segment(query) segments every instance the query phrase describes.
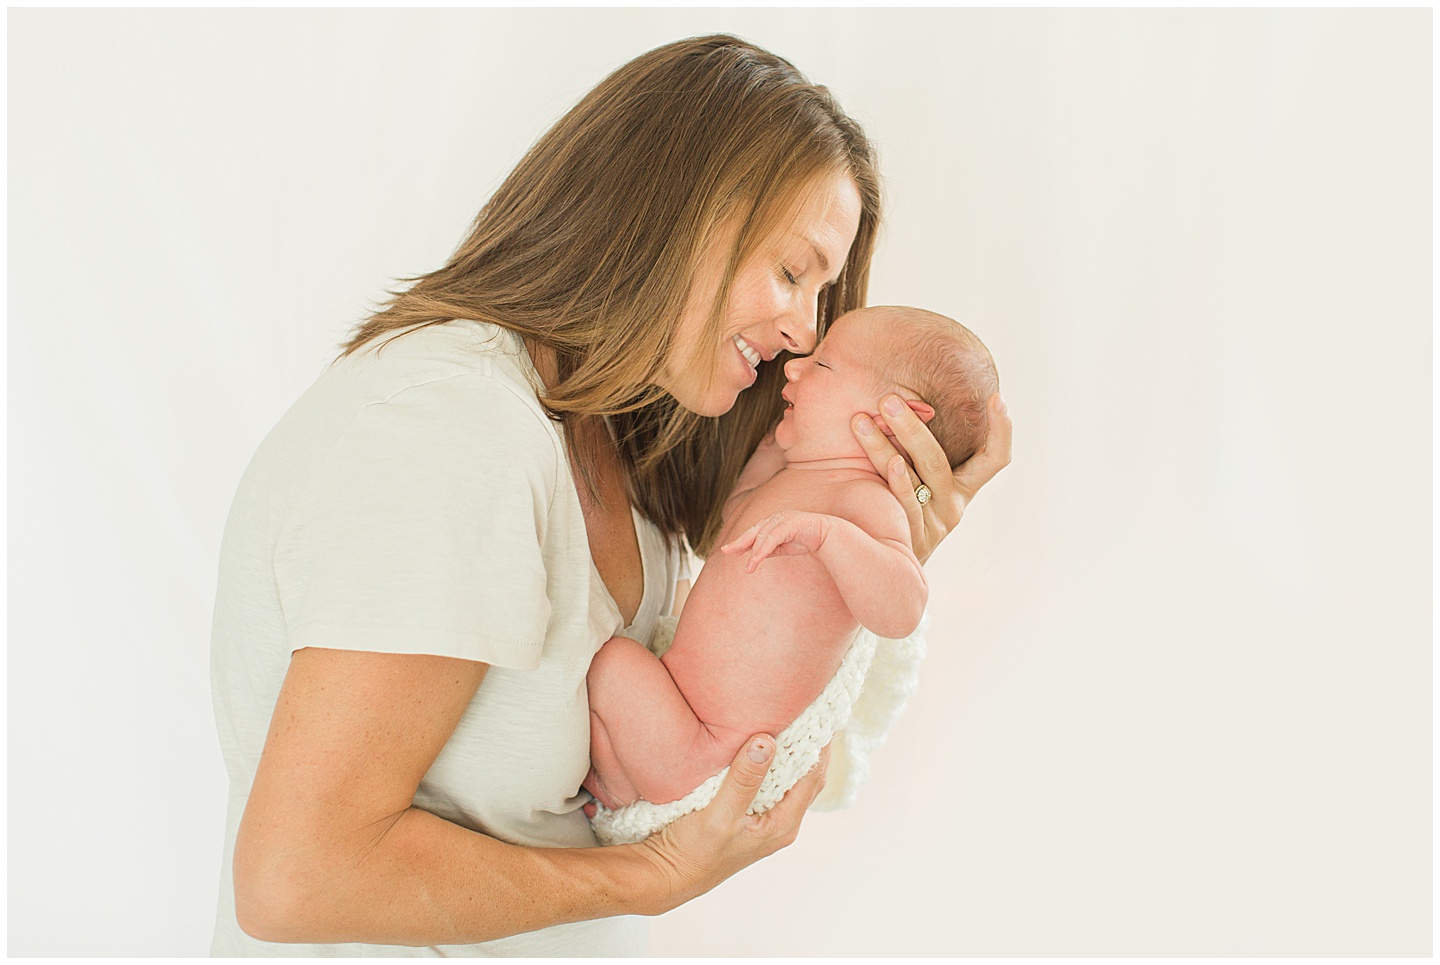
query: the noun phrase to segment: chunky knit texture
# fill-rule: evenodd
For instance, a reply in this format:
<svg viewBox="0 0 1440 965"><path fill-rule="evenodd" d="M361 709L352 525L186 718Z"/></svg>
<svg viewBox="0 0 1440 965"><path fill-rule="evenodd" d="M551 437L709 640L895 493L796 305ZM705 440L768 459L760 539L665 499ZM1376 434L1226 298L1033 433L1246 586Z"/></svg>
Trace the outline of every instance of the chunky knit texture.
<svg viewBox="0 0 1440 965"><path fill-rule="evenodd" d="M862 628L858 632L835 675L818 696L777 738L776 756L748 812L760 814L774 806L788 790L815 765L824 746L832 745L825 789L812 806L819 810L835 810L852 804L859 785L868 776L870 755L882 742L915 688L928 620L928 613L914 633L903 640L885 640ZM677 801L659 804L641 800L612 811L597 803L592 826L601 845L639 842L684 815L706 806L713 798L727 772L726 768ZM659 656L664 654L673 638L675 621L662 619L650 648Z"/></svg>

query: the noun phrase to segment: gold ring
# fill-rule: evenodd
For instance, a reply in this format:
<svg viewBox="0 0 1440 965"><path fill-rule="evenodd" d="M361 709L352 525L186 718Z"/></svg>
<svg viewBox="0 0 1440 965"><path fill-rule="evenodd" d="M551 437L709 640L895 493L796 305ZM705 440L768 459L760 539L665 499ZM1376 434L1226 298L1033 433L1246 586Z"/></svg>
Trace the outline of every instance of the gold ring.
<svg viewBox="0 0 1440 965"><path fill-rule="evenodd" d="M918 502L922 507L929 502L932 497L932 493L928 486L922 483L915 491L915 495Z"/></svg>

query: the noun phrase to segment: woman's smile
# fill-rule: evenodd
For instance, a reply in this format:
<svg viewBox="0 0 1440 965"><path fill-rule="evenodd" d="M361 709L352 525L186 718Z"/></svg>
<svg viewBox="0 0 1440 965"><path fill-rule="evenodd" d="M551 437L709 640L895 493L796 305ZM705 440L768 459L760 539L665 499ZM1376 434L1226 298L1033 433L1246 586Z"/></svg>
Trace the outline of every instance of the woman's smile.
<svg viewBox="0 0 1440 965"><path fill-rule="evenodd" d="M734 335L733 340L741 354L752 369L758 366L762 358L759 352L752 346L740 335Z"/></svg>
<svg viewBox="0 0 1440 965"><path fill-rule="evenodd" d="M740 363L744 368L743 376L744 384L740 387L741 391L753 384L758 376L757 367L761 360L761 355L740 336L736 335L732 339Z"/></svg>

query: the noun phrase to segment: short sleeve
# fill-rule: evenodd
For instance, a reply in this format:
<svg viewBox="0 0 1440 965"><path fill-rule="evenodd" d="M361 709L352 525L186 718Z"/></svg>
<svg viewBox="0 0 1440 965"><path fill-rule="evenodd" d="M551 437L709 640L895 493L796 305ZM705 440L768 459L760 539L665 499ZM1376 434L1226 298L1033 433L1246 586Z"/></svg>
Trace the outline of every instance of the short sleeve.
<svg viewBox="0 0 1440 965"><path fill-rule="evenodd" d="M557 437L537 409L506 382L487 375L467 374L407 387L385 401L366 405L321 461L287 514L276 548L275 569L291 651L310 647L455 656L519 670L538 666L550 613L544 552L548 514L562 466Z"/></svg>

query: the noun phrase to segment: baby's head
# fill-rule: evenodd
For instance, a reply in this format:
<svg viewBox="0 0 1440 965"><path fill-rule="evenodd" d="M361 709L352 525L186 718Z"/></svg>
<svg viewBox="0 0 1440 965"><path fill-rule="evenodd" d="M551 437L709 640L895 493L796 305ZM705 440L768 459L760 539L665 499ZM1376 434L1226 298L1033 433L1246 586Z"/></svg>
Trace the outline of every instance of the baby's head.
<svg viewBox="0 0 1440 965"><path fill-rule="evenodd" d="M858 309L835 320L814 354L786 362L787 385L782 393L788 405L775 437L791 461L863 454L849 429L850 420L856 412L868 412L883 431L889 431L876 408L881 397L892 392L907 400L943 447L952 468L970 457L983 443L989 428L985 400L999 389L998 376L991 354L977 337L958 322L932 312L908 307L887 306Z"/></svg>
<svg viewBox="0 0 1440 965"><path fill-rule="evenodd" d="M998 374L991 353L974 333L953 319L921 309L901 307L881 307L872 310L880 314L890 349L877 355L875 365L877 378L888 387L895 386L903 398L917 398L934 412L926 424L947 455L952 469L968 459L983 445L988 432L987 399L999 390ZM923 420L927 417L923 406L912 405Z"/></svg>

